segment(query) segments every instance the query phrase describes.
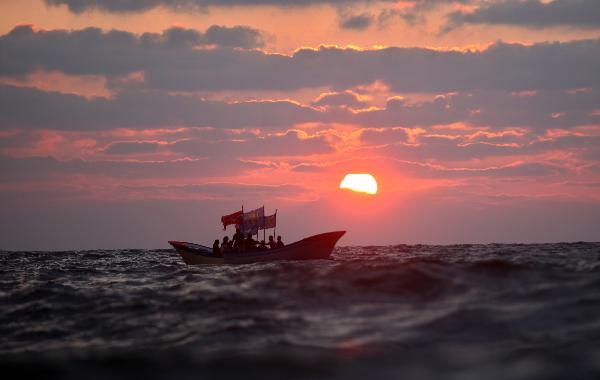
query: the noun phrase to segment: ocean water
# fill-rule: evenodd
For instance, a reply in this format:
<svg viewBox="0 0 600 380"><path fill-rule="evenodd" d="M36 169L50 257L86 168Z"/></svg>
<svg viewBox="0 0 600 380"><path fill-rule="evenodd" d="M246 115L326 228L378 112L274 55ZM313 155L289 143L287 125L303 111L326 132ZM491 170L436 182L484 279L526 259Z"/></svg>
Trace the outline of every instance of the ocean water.
<svg viewBox="0 0 600 380"><path fill-rule="evenodd" d="M277 262L235 266L186 266L174 250L132 250L47 252L0 252L0 371L25 377L79 379L84 378L154 378L375 379L417 378L422 379L597 379L600 375L600 243L574 243L568 244L486 245L351 247L336 248L330 260L302 262Z"/></svg>

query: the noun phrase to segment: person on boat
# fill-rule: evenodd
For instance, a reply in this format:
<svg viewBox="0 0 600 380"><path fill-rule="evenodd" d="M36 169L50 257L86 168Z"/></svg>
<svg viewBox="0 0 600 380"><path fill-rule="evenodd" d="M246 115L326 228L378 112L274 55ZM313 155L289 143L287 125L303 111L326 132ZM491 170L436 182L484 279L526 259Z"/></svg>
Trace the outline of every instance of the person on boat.
<svg viewBox="0 0 600 380"><path fill-rule="evenodd" d="M276 247L279 248L283 248L285 245L282 241L280 234L277 238L277 240Z"/></svg>
<svg viewBox="0 0 600 380"><path fill-rule="evenodd" d="M273 235L270 235L268 245L269 249L274 249L278 246L277 245L274 239Z"/></svg>
<svg viewBox="0 0 600 380"><path fill-rule="evenodd" d="M265 240L261 240L258 246L258 250L261 251L267 250L267 246L265 242Z"/></svg>
<svg viewBox="0 0 600 380"><path fill-rule="evenodd" d="M224 236L221 245L221 252L225 252L230 250L231 248L228 236Z"/></svg>
<svg viewBox="0 0 600 380"><path fill-rule="evenodd" d="M245 251L252 251L256 250L256 244L257 242L252 238L252 234L248 232L247 237L244 242L244 245Z"/></svg>
<svg viewBox="0 0 600 380"><path fill-rule="evenodd" d="M215 239L212 250L213 250L213 254L216 256L221 256L221 250L219 246L219 239Z"/></svg>
<svg viewBox="0 0 600 380"><path fill-rule="evenodd" d="M231 244L232 244L233 249L240 251L244 246L244 236L241 232L239 228L236 228L236 231L232 238Z"/></svg>

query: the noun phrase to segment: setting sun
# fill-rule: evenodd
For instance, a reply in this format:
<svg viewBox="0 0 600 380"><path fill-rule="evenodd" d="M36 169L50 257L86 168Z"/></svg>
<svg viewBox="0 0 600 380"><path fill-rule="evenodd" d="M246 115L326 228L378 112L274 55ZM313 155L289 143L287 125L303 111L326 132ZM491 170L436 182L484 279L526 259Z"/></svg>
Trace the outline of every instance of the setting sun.
<svg viewBox="0 0 600 380"><path fill-rule="evenodd" d="M377 193L378 187L377 183L374 177L370 174L347 174L341 182L339 187L342 189L349 189L357 192L361 192L373 195Z"/></svg>

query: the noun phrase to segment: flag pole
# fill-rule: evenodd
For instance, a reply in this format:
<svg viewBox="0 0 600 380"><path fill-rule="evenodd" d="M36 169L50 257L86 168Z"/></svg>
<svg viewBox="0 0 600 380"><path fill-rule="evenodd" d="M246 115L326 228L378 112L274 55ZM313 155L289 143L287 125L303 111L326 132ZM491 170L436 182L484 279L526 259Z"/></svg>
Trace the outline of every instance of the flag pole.
<svg viewBox="0 0 600 380"><path fill-rule="evenodd" d="M263 222L262 228L263 226L263 233L264 231L264 205L262 206L263 212L263 219L262 224ZM260 225L259 228L257 230L257 242L259 239L259 235Z"/></svg>
<svg viewBox="0 0 600 380"><path fill-rule="evenodd" d="M275 224L273 229L274 229L273 235L274 239L275 241L276 239L276 227L277 221L276 223L277 217L276 219L277 211L278 211L276 208L275 217Z"/></svg>

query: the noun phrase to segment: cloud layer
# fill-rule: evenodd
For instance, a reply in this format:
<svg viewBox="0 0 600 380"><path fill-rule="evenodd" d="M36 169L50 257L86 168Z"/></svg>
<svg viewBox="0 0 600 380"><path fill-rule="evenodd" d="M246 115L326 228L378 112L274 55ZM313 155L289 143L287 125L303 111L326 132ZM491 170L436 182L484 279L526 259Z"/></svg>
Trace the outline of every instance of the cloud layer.
<svg viewBox="0 0 600 380"><path fill-rule="evenodd" d="M600 86L600 78L597 69L600 65L600 40L575 41L566 43L541 43L530 46L498 42L483 51L444 51L422 48L388 48L377 50L359 50L335 47L321 47L317 49L300 49L292 57L256 51L224 49L197 49L198 32L182 29L171 29L159 34L138 35L116 30L105 32L95 28L73 31L36 31L29 26L20 26L0 38L0 48L4 53L0 59L0 76L21 76L40 68L78 75L103 75L111 77L123 76L135 72L143 72L146 87L172 91L227 90L275 90L286 91L315 87L329 86L337 88L348 88L380 81L389 85L392 90L402 92L440 92L486 90L509 90L568 89ZM246 37L258 32L248 29L238 35L239 30L234 28L211 38L230 45L235 40L238 45L250 43ZM251 46L260 42L251 38Z"/></svg>
<svg viewBox="0 0 600 380"><path fill-rule="evenodd" d="M142 11L154 8L160 6L176 9L202 9L211 6L260 6L264 5L285 6L304 6L324 4L339 5L344 5L356 3L367 3L373 0L148 0L142 1L130 0L126 1L118 0L44 0L48 5L66 5L72 12L79 13L87 10L98 9L111 12L129 12ZM377 0L382 2L387 0Z"/></svg>
<svg viewBox="0 0 600 380"><path fill-rule="evenodd" d="M500 1L484 3L470 12L457 11L449 15L449 28L454 28L466 24L492 24L513 25L530 28L564 26L584 28L600 28L600 2L593 0L554 0L546 3L540 0L510 1Z"/></svg>

